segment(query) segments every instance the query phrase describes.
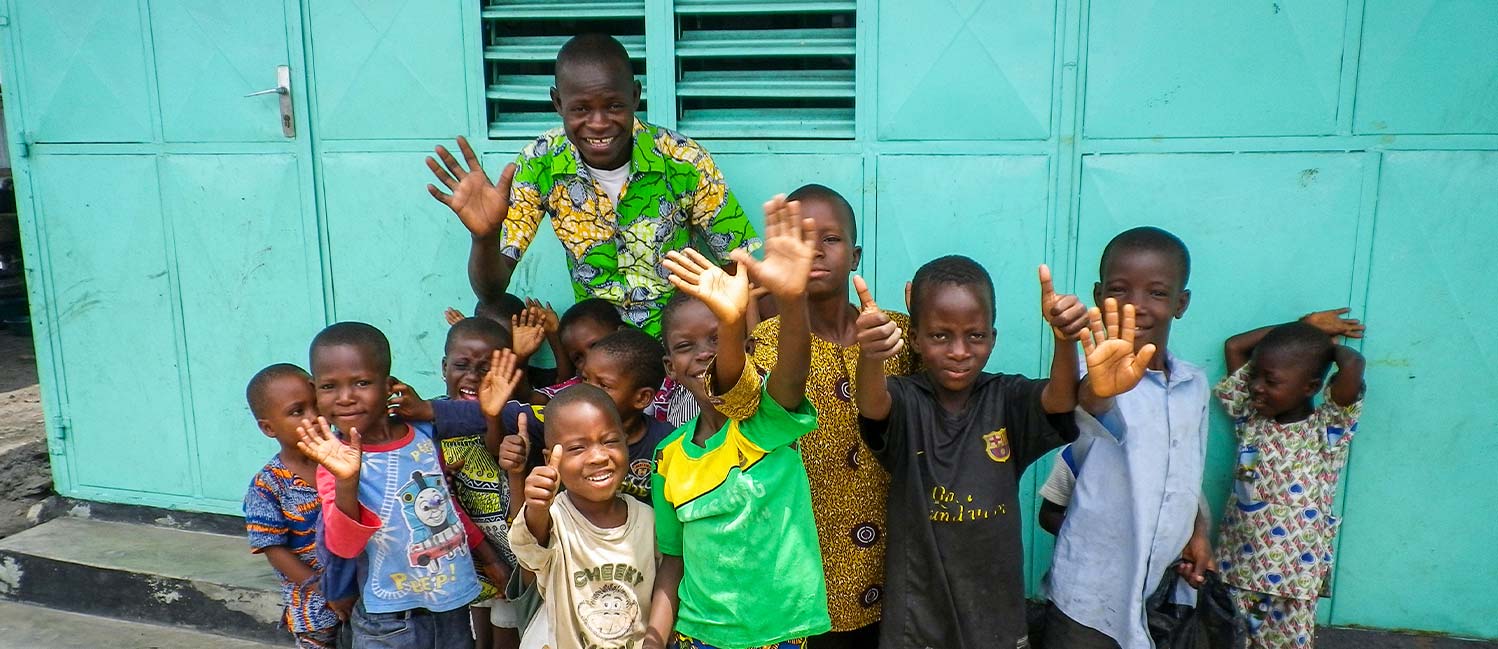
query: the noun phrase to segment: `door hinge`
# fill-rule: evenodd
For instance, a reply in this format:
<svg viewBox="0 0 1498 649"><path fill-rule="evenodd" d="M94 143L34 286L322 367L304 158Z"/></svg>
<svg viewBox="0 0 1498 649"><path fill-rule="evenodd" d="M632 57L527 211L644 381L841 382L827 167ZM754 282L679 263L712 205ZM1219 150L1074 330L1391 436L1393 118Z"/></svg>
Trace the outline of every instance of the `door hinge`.
<svg viewBox="0 0 1498 649"><path fill-rule="evenodd" d="M72 424L71 418L67 416L58 416L53 418L53 426L55 433L54 438L59 441L65 440L71 432Z"/></svg>

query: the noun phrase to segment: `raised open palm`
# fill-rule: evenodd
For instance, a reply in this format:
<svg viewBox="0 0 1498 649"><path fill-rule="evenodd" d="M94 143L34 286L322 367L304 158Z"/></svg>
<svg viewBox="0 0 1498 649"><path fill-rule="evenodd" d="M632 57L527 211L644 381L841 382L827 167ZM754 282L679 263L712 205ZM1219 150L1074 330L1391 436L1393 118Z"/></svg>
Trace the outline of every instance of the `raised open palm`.
<svg viewBox="0 0 1498 649"><path fill-rule="evenodd" d="M501 348L493 351L489 370L481 381L478 395L481 409L487 417L498 417L506 403L511 399L514 390L522 378L522 370L516 366L517 360L516 354L510 350Z"/></svg>
<svg viewBox="0 0 1498 649"><path fill-rule="evenodd" d="M529 306L520 313L511 316L511 327L512 347L516 355L528 359L539 350L546 337L545 324L545 314L541 308L533 306Z"/></svg>
<svg viewBox="0 0 1498 649"><path fill-rule="evenodd" d="M348 432L350 441L346 444L339 440L324 417L318 417L315 423L305 419L297 429L301 438L296 445L306 456L326 468L336 479L343 480L357 478L360 472L362 459L362 448L361 439L357 429L351 428Z"/></svg>
<svg viewBox="0 0 1498 649"><path fill-rule="evenodd" d="M688 248L681 251L668 252L663 264L672 274L669 279L678 289L702 301L721 322L736 322L742 320L747 310L750 291L747 273L742 268L731 274L716 265L694 249Z"/></svg>
<svg viewBox="0 0 1498 649"><path fill-rule="evenodd" d="M497 184L491 184L477 157L465 138L459 136L457 142L467 166L466 170L444 146L436 146L436 153L442 164L429 155L425 162L436 178L450 193L445 193L432 184L427 185L428 192L437 200L451 209L474 237L488 237L498 232L508 212L510 187L516 168L514 164L507 165Z"/></svg>
<svg viewBox="0 0 1498 649"><path fill-rule="evenodd" d="M779 299L791 299L804 294L815 253L815 221L801 218L799 201L786 201L785 195L777 195L764 205L766 224L763 261L757 260L743 248L731 252L730 257L748 272L750 279Z"/></svg>
<svg viewBox="0 0 1498 649"><path fill-rule="evenodd" d="M1095 306L1088 311L1088 329L1080 334L1088 370L1088 380L1094 395L1107 399L1130 390L1142 379L1156 350L1154 344L1147 344L1136 353L1134 349L1134 340L1136 324L1134 306L1125 304L1122 310L1122 322L1120 326L1120 310L1116 299L1107 298L1102 312Z"/></svg>

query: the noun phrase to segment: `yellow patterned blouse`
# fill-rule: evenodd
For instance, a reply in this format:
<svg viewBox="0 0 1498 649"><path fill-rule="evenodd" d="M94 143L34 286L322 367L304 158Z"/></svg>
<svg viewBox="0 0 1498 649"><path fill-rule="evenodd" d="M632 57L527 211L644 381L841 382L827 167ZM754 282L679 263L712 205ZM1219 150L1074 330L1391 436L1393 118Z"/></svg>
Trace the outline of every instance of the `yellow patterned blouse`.
<svg viewBox="0 0 1498 649"><path fill-rule="evenodd" d="M823 559L829 610L833 631L850 631L880 621L884 574L886 506L889 477L860 439L853 384L859 353L858 345L846 347L812 336L810 373L807 384L808 397L817 411L818 428L800 439L800 448L810 483L813 510ZM777 354L781 320L777 317L761 322L752 333L752 361L765 371L773 368ZM885 311L906 335L906 350L885 362L885 374L904 375L913 371L908 317L903 313Z"/></svg>

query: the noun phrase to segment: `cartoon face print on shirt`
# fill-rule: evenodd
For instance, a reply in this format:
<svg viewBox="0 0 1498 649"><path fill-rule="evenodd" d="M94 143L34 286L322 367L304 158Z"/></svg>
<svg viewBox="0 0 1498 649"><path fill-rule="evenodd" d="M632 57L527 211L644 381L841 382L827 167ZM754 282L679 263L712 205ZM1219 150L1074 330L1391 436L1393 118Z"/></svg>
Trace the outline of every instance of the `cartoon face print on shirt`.
<svg viewBox="0 0 1498 649"><path fill-rule="evenodd" d="M579 618L589 630L600 639L615 640L623 637L629 633L638 617L639 607L634 595L630 590L616 583L609 582L601 585L594 592L592 597L579 603L578 610Z"/></svg>
<svg viewBox="0 0 1498 649"><path fill-rule="evenodd" d="M461 527L440 474L435 475L414 471L410 479L399 492L403 516L412 533L412 545L407 549L411 567L424 567L435 573L438 569L438 558L453 558L465 542Z"/></svg>

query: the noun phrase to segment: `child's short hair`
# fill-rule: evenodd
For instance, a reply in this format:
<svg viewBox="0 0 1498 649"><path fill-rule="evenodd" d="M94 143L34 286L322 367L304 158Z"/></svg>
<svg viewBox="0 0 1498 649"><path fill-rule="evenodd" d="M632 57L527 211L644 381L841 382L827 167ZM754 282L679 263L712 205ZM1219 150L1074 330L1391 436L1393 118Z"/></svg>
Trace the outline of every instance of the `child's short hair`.
<svg viewBox="0 0 1498 649"><path fill-rule="evenodd" d="M592 346L591 350L606 354L621 361L625 374L633 384L631 390L643 387L658 388L666 377L663 361L665 351L661 342L639 329L632 327L625 327L599 340Z"/></svg>
<svg viewBox="0 0 1498 649"><path fill-rule="evenodd" d="M626 49L618 40L606 34L598 33L578 34L570 39L560 48L555 61L554 75L560 79L564 70L576 65L590 65L615 66L627 72L633 69Z"/></svg>
<svg viewBox="0 0 1498 649"><path fill-rule="evenodd" d="M991 277L981 264L968 257L959 255L947 255L928 262L919 268L914 277L911 288L910 318L912 329L916 327L927 295L935 286L943 285L971 287L977 290L980 295L986 295L988 300L989 320L993 320L995 312L995 292Z"/></svg>
<svg viewBox="0 0 1498 649"><path fill-rule="evenodd" d="M660 317L661 329L661 341L666 342L669 331L677 313L684 305L699 301L696 297L679 290L673 292L662 308Z"/></svg>
<svg viewBox="0 0 1498 649"><path fill-rule="evenodd" d="M314 356L319 348L338 346L351 346L359 350L380 374L388 376L391 368L391 353L388 340L384 334L374 326L361 322L350 321L336 323L325 328L314 337L309 350L309 356Z"/></svg>
<svg viewBox="0 0 1498 649"><path fill-rule="evenodd" d="M274 381L286 377L293 377L309 381L311 380L309 373L299 366L289 363L276 363L259 370L249 381L246 388L246 400L253 416L257 419L263 418L266 405L264 401L266 388Z"/></svg>
<svg viewBox="0 0 1498 649"><path fill-rule="evenodd" d="M510 332L497 322L487 317L470 317L459 321L451 326L447 333L444 345L444 354L448 353L457 339L465 337L473 337L480 338L496 349L510 347L512 340Z"/></svg>
<svg viewBox="0 0 1498 649"><path fill-rule="evenodd" d="M1290 356L1315 379L1323 379L1334 359L1335 348L1329 335L1312 325L1297 320L1276 327L1266 334L1255 348L1256 356L1265 353L1282 353Z"/></svg>
<svg viewBox="0 0 1498 649"><path fill-rule="evenodd" d="M613 423L622 425L622 421L612 398L603 390L590 384L579 383L563 389L548 401L543 410L542 419L552 423L554 415L564 409L580 403L592 405L604 413ZM551 439L550 435L555 427L549 425L545 427L549 445Z"/></svg>
<svg viewBox="0 0 1498 649"><path fill-rule="evenodd" d="M850 240L856 244L858 237L856 218L852 206L844 197L834 190L823 185L812 183L801 186L787 196L787 201L797 201L820 200L829 204L839 215L842 219Z"/></svg>
<svg viewBox="0 0 1498 649"><path fill-rule="evenodd" d="M624 322L617 308L607 300L600 298L591 298L576 303L565 311L559 319L559 329L564 331L574 324L583 321L591 321L602 325L607 328L616 328L624 326Z"/></svg>
<svg viewBox="0 0 1498 649"><path fill-rule="evenodd" d="M1142 226L1127 230L1115 236L1105 247L1101 256L1099 268L1099 276L1102 281L1106 281L1107 268L1111 258L1118 253L1144 251L1155 252L1172 256L1177 260L1181 283L1179 288L1184 288L1188 283L1190 272L1190 254L1183 241L1168 231L1152 226Z"/></svg>

